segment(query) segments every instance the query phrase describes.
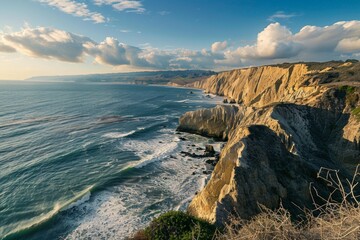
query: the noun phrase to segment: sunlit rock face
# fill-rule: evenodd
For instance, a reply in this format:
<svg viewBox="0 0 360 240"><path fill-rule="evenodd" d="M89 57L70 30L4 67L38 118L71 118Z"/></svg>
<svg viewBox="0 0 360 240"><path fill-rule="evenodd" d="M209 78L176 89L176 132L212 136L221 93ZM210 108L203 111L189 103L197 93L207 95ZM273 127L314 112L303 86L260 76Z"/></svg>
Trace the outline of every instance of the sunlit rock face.
<svg viewBox="0 0 360 240"><path fill-rule="evenodd" d="M204 189L194 197L188 209L191 214L222 225L232 215L249 218L260 211L259 204L274 209L282 205L296 215L304 207L312 208L312 201L309 189L310 182L322 194L326 195L329 190L327 183L317 180L317 173L321 167L340 170L340 176L349 177L360 160L360 121L356 109L360 107L359 63L328 62L324 63L286 64L275 66L268 66L236 70L220 73L194 85L208 92L224 96L241 104L225 104L212 109L200 110L184 114L180 119L179 130L227 140L211 178Z"/></svg>

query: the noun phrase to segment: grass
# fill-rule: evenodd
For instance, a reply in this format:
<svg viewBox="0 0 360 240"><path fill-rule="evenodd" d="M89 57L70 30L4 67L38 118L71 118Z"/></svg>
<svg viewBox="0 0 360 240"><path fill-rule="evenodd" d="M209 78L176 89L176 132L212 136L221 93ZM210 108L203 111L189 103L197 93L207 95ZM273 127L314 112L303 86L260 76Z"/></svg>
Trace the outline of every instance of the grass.
<svg viewBox="0 0 360 240"><path fill-rule="evenodd" d="M354 93L354 92L356 88L352 86L349 86L346 85L339 87L339 90L344 91L348 94Z"/></svg>
<svg viewBox="0 0 360 240"><path fill-rule="evenodd" d="M359 120L360 120L360 107L358 107L354 109L350 112Z"/></svg>
<svg viewBox="0 0 360 240"><path fill-rule="evenodd" d="M359 165L356 169L353 179L344 181L340 179L337 171L329 169L322 168L318 174L318 178L324 180L334 190L326 197L320 196L315 188L310 189L313 196L321 199L326 203L319 205L313 200L315 210L304 210L306 218L301 222L292 222L290 213L282 207L274 211L262 207L263 211L249 222L235 217L226 226L225 233L218 235L217 239L223 240L242 239L246 240L255 239L261 239L265 240L276 239L282 239L286 240L295 239L303 240L310 239L360 239L360 195L355 194L359 192L358 185L360 176ZM333 197L340 194L340 199Z"/></svg>

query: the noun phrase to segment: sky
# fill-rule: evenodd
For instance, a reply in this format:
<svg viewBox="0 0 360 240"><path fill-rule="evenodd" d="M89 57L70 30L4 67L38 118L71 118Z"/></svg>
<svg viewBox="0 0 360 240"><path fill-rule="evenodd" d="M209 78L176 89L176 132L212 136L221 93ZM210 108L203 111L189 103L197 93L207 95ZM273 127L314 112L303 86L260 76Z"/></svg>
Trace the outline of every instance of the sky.
<svg viewBox="0 0 360 240"><path fill-rule="evenodd" d="M299 1L277 0L2 0L0 4L0 80L19 80L34 76L83 74L140 71L191 69L202 69L219 71L236 68L286 62L344 60L351 58L360 59L360 0L305 0Z"/></svg>

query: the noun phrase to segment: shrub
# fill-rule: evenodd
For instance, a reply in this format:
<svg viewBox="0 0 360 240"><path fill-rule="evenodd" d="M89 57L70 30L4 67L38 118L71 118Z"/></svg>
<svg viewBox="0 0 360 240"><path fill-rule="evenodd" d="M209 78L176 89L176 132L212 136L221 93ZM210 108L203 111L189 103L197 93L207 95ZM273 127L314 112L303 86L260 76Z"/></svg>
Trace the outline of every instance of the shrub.
<svg viewBox="0 0 360 240"><path fill-rule="evenodd" d="M346 85L339 87L339 90L344 91L348 94L350 94L354 92L355 91L355 87Z"/></svg>
<svg viewBox="0 0 360 240"><path fill-rule="evenodd" d="M203 240L213 239L216 230L215 226L203 220L194 217L187 214L183 212L177 211L170 211L153 220L147 228L138 232L134 235L133 240L190 240L194 239Z"/></svg>
<svg viewBox="0 0 360 240"><path fill-rule="evenodd" d="M244 239L248 240L259 239L265 240L269 239L294 239L298 240L317 239L360 239L360 201L359 188L360 172L359 165L356 169L353 179L349 180L340 179L337 171L325 168L321 168L317 178L326 181L329 187L333 187L333 191L326 197L319 195L316 189L312 188L312 194L322 199L326 203L319 205L314 201L315 210L305 210L306 219L304 221L295 223L291 219L290 213L282 207L277 210L271 210L261 207L263 211L252 219L248 221L235 217L231 219L230 223L226 225L225 233L217 236L217 239L226 240L237 239ZM342 199L334 198L335 195L340 195Z"/></svg>
<svg viewBox="0 0 360 240"><path fill-rule="evenodd" d="M358 108L353 109L351 113L360 120L360 107L356 107Z"/></svg>

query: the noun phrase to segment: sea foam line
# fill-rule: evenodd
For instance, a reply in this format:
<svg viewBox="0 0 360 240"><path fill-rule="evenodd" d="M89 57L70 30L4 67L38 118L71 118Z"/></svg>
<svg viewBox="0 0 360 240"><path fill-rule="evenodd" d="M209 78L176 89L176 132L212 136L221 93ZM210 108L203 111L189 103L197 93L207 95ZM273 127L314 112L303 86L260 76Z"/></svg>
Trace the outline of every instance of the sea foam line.
<svg viewBox="0 0 360 240"><path fill-rule="evenodd" d="M23 224L21 224L13 230L4 236L3 239L5 239L10 236L20 232L40 225L44 223L52 218L58 213L79 205L89 200L90 198L91 193L91 189L93 189L94 185L92 185L79 193L75 196L69 200L63 203L56 203L54 204L54 208L49 212L45 214L40 215L40 217L35 217L28 221L27 221Z"/></svg>
<svg viewBox="0 0 360 240"><path fill-rule="evenodd" d="M136 132L134 129L133 131L127 132L126 133L122 132L113 132L107 133L101 136L103 137L115 139L120 138L126 137L131 135L135 133Z"/></svg>

